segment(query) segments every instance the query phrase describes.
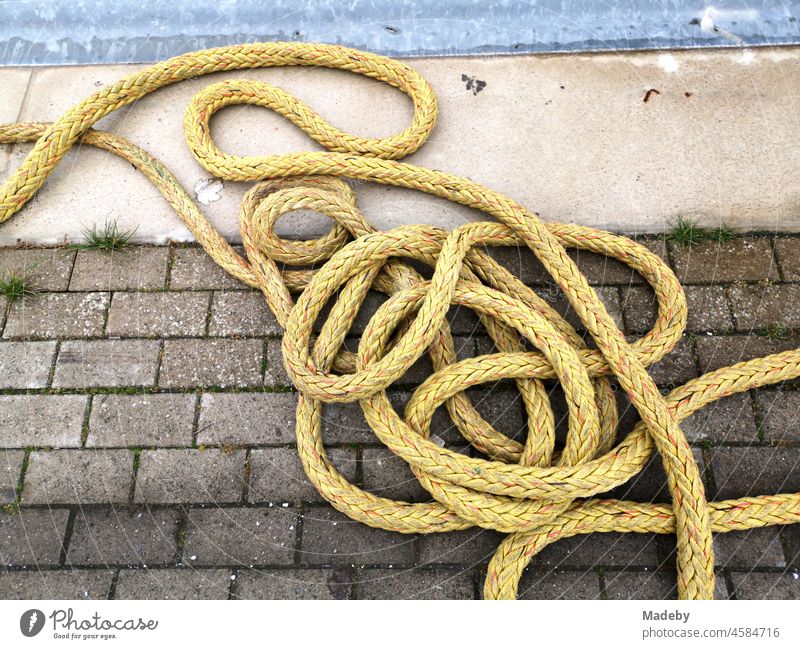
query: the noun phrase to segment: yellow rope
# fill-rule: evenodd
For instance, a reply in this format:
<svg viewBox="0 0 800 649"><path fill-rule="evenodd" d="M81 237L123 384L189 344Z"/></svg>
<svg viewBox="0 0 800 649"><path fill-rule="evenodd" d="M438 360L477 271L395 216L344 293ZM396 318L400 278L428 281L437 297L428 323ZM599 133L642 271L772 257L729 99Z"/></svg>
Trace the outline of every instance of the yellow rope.
<svg viewBox="0 0 800 649"><path fill-rule="evenodd" d="M714 585L712 532L800 522L800 494L784 494L707 503L697 464L678 423L704 405L724 396L800 376L800 349L717 369L662 397L645 368L665 356L680 339L686 324L686 301L679 282L662 260L631 240L587 227L548 223L509 198L467 179L395 161L419 149L433 129L437 114L436 97L427 82L409 66L384 57L332 45L266 43L224 47L187 54L154 65L92 95L51 124L14 124L0 127L1 143L35 142L33 150L0 189L0 222L10 218L32 197L74 144L80 141L106 149L130 161L154 183L211 257L232 276L261 290L284 330L283 361L298 391L297 446L309 479L334 507L366 525L408 533L444 532L476 525L509 533L490 563L485 588L486 598L514 598L522 571L536 551L558 538L600 531L677 533L678 594L683 598L712 598ZM102 117L167 84L213 72L287 65L322 66L350 71L388 83L410 97L415 111L409 128L383 139L365 139L339 131L290 94L261 82L228 81L211 85L193 98L185 117L186 141L200 163L216 177L234 181L259 181L246 195L241 208L241 232L248 260L237 255L162 164L125 139L90 128ZM415 505L378 497L348 482L328 460L320 433L324 403L358 401L377 438L408 463L434 501ZM412 188L483 211L496 220L468 224L449 232L423 224L376 232L358 210L354 194L342 177ZM632 343L628 343L564 248L578 248L613 257L641 273L659 297L658 319L651 332ZM328 149L322 152L240 157L220 152L211 138L210 119L216 111L236 103L270 107ZM484 251L483 246L528 246L565 294L598 348L591 350L561 316ZM470 386L514 378L528 415L528 434L524 445L509 439L480 417L465 392ZM670 506L592 499L638 474L655 450L661 454L673 502ZM458 362L445 315L452 304L476 311L499 352ZM283 214L302 209L319 211L334 221L331 231L320 239L298 242L279 238L272 227ZM443 403L465 439L490 460L467 457L436 445L429 437L432 414ZM385 390L427 352L435 372L416 389L401 419L389 402ZM564 450L554 452L554 418L543 381L556 378L562 385L571 417ZM341 346L369 289L389 295L367 326L355 355ZM638 411L642 422L614 448L618 417L610 378L615 377ZM311 334L321 310L333 304L317 338ZM426 280L407 259L433 267L432 277Z"/></svg>

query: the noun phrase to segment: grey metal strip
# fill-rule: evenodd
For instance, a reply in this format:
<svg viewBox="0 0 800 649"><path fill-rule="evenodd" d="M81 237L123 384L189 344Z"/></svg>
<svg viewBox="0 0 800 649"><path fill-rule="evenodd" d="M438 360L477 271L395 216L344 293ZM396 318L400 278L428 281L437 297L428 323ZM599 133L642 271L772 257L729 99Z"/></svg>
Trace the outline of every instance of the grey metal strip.
<svg viewBox="0 0 800 649"><path fill-rule="evenodd" d="M233 43L282 40L337 43L395 56L489 54L781 44L800 44L800 1L767 0L751 4L743 0L723 1L710 6L692 0L622 0L614 3L597 0L393 0L179 0L154 2L146 0L0 0L0 65L41 65L133 62L151 62L189 51Z"/></svg>

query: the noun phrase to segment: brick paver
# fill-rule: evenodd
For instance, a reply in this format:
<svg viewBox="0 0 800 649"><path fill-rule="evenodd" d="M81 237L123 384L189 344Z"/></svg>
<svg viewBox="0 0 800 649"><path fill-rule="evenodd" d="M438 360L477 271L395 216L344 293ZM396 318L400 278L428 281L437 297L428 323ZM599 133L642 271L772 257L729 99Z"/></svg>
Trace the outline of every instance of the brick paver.
<svg viewBox="0 0 800 649"><path fill-rule="evenodd" d="M133 509L118 508L80 510L76 515L69 548L66 559L71 565L90 564L115 564L136 565L161 564L176 560L177 531L179 519L178 512L171 510Z"/></svg>
<svg viewBox="0 0 800 649"><path fill-rule="evenodd" d="M248 500L252 502L323 502L324 500L310 482L304 471L296 449L291 447L254 450L250 457L250 480L248 494ZM349 482L355 482L357 475L357 454L354 448L334 448L327 451L328 457L332 464Z"/></svg>
<svg viewBox="0 0 800 649"><path fill-rule="evenodd" d="M235 595L237 599L291 599L304 600L308 599L319 600L348 599L352 596L354 572L343 571L339 569L291 569L277 570L265 569L263 570L250 570L240 573L235 581Z"/></svg>
<svg viewBox="0 0 800 649"><path fill-rule="evenodd" d="M231 581L231 571L223 569L185 569L141 569L120 571L115 593L115 599L178 599L183 600L228 599Z"/></svg>
<svg viewBox="0 0 800 649"><path fill-rule="evenodd" d="M88 599L108 599L113 578L113 572L104 568L96 568L89 570L9 571L0 573L0 599L52 599L57 600Z"/></svg>
<svg viewBox="0 0 800 649"><path fill-rule="evenodd" d="M144 247L110 253L98 251L79 251L76 258L69 289L73 291L111 290L115 291L134 290L155 290L162 289L165 283L169 250L165 248L152 248Z"/></svg>
<svg viewBox="0 0 800 649"><path fill-rule="evenodd" d="M186 340L169 340L165 341L160 377L160 385L167 388L217 387L254 387L260 385L262 381L263 342L259 340L190 339Z"/></svg>
<svg viewBox="0 0 800 649"><path fill-rule="evenodd" d="M11 305L7 318L3 334L5 338L74 338L98 336L102 334L109 297L108 293L46 293L25 298Z"/></svg>
<svg viewBox="0 0 800 649"><path fill-rule="evenodd" d="M244 566L286 565L293 564L297 522L296 511L292 508L279 507L229 508L192 509L188 518L183 560L187 565L198 566L217 565Z"/></svg>
<svg viewBox="0 0 800 649"><path fill-rule="evenodd" d="M0 278L5 274L14 274L26 277L30 287L40 291L62 291L67 290L72 272L76 251L66 249L18 249L0 249Z"/></svg>
<svg viewBox="0 0 800 649"><path fill-rule="evenodd" d="M94 396L86 443L88 447L176 446L190 446L192 442L192 434L196 397L190 394L111 394Z"/></svg>
<svg viewBox="0 0 800 649"><path fill-rule="evenodd" d="M296 395L292 393L268 393L207 393L202 396L197 436L197 444L218 445L228 444L237 445L250 445L292 443L295 441L295 425Z"/></svg>
<svg viewBox="0 0 800 649"><path fill-rule="evenodd" d="M200 292L168 293L134 293L116 292L111 303L107 327L108 336L131 337L160 337L199 336L205 334L205 324L210 294Z"/></svg>
<svg viewBox="0 0 800 649"><path fill-rule="evenodd" d="M144 387L153 385L155 381L159 354L159 342L150 340L90 340L88 341L67 341L62 343L56 363L53 386L61 388L121 387Z"/></svg>
<svg viewBox="0 0 800 649"><path fill-rule="evenodd" d="M0 389L18 389L43 388L47 385L56 349L56 341L24 342L0 342Z"/></svg>
<svg viewBox="0 0 800 649"><path fill-rule="evenodd" d="M197 247L179 248L174 250L170 272L169 288L174 290L244 289L248 288L232 277L213 261L205 251Z"/></svg>
<svg viewBox="0 0 800 649"><path fill-rule="evenodd" d="M88 397L83 395L41 395L22 394L0 396L0 446L8 448L32 446L79 447L81 443L81 435Z"/></svg>
<svg viewBox="0 0 800 649"><path fill-rule="evenodd" d="M210 449L192 449L180 450L159 449L142 451L137 479L135 498L136 502L159 503L203 502L238 502L242 496L245 454L244 450Z"/></svg>
<svg viewBox="0 0 800 649"><path fill-rule="evenodd" d="M18 512L0 512L0 560L4 566L29 564L33 567L59 564L69 515L68 510L62 509L47 510L43 508Z"/></svg>
<svg viewBox="0 0 800 649"><path fill-rule="evenodd" d="M762 281L779 279L777 266L773 258L771 241L767 238L742 237L723 243L710 241L694 246L682 246L670 243L670 252L679 281L685 284L716 284L740 281Z"/></svg>
<svg viewBox="0 0 800 649"><path fill-rule="evenodd" d="M12 304L0 297L0 505L0 596L5 598L264 599L480 598L488 562L504 535L479 528L420 536L393 533L356 523L326 504L306 477L296 450L295 417L297 395L283 366L281 331L260 293L228 277L197 245L135 248L111 255L94 251L0 249L0 270L28 271L40 294ZM748 236L686 248L651 237L642 244L669 262L683 283L689 309L687 332L671 353L648 369L663 392L714 368L799 346L800 237ZM682 422L710 499L800 491L800 380L723 398ZM551 544L534 557L520 584L520 598L675 598L675 536L607 533L576 536ZM716 534L717 598L800 598L800 525ZM358 402L325 405L320 426L329 461L350 481L369 492L413 502L431 500L407 466L384 447L367 426ZM656 316L652 290L624 265L587 252L569 251L631 341L651 328ZM467 394L487 424L522 442L528 430L525 409L512 381L473 386ZM528 250L490 249L493 254L582 330L560 292ZM639 475L612 490L608 497L669 503L661 459L655 454ZM459 358L493 352L493 345L473 311L455 307L448 313ZM429 359L421 358L386 394L401 416L412 390L432 371ZM442 405L433 415L434 441L458 452L472 453ZM351 351L385 296L369 293L344 343ZM566 404L559 388L551 390L559 445L567 432ZM619 390L623 435L639 418Z"/></svg>
<svg viewBox="0 0 800 649"><path fill-rule="evenodd" d="M16 498L16 492L21 475L25 455L24 451L0 450L0 505L12 504Z"/></svg>
<svg viewBox="0 0 800 649"><path fill-rule="evenodd" d="M84 452L77 450L36 451L31 453L22 499L25 504L98 503L123 503L128 501L133 475L133 453L127 450L116 450Z"/></svg>
<svg viewBox="0 0 800 649"><path fill-rule="evenodd" d="M216 291L211 304L211 313L209 323L209 336L255 336L278 335L282 332L278 323L265 301L263 294L259 291Z"/></svg>

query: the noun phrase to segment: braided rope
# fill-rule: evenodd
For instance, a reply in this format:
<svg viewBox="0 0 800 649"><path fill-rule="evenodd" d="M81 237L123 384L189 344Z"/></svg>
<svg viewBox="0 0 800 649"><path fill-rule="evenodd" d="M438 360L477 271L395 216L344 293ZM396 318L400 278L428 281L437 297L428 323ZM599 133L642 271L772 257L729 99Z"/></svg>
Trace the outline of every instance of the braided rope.
<svg viewBox="0 0 800 649"><path fill-rule="evenodd" d="M0 223L20 211L76 142L91 144L126 158L152 181L211 257L232 276L261 291L284 331L283 351L286 368L299 393L297 412L297 447L310 481L334 507L366 525L408 533L445 532L475 525L509 533L488 566L486 598L514 598L524 566L548 543L573 535L604 531L677 533L678 595L690 599L712 598L714 585L712 532L800 522L800 494L785 494L707 503L697 465L678 423L706 404L727 395L800 376L800 349L760 358L708 373L662 397L645 368L670 352L686 328L686 300L676 277L660 258L629 239L586 227L545 222L513 200L467 179L395 161L417 150L429 136L437 117L437 101L429 84L410 67L391 59L338 46L291 43L265 43L224 47L182 55L152 66L93 94L52 123L0 125L0 143L36 142L25 160L0 188ZM408 129L384 139L365 139L342 132L284 91L264 83L233 81L212 84L194 97L185 115L185 140L201 165L220 179L256 182L241 206L241 233L248 260L239 256L210 223L163 164L121 137L91 129L102 117L168 84L213 72L288 65L320 66L346 70L388 83L410 97L415 111ZM358 401L377 438L408 463L434 501L416 505L378 497L348 482L329 461L322 442L323 404ZM386 232L375 231L358 209L355 196L343 177L415 189L486 212L496 220L467 224L450 232L424 225L405 226ZM616 258L642 275L658 295L658 317L651 332L629 344L565 249L578 248ZM240 157L220 152L211 137L210 118L223 107L240 104L263 106L281 114L328 150L322 152ZM529 247L567 297L598 349L591 349L559 314L483 250L486 245ZM465 394L468 387L502 379L514 379L529 418L525 444L509 439L483 419ZM672 499L671 506L591 499L637 475L656 450L662 457ZM475 311L499 352L458 361L445 314L455 304ZM274 234L274 223L286 213L302 209L318 211L334 221L330 233L311 241L287 241ZM385 390L427 352L435 372L416 389L401 418L390 404ZM430 438L431 418L443 404L464 438L489 459L471 458L438 446ZM389 295L371 319L354 355L341 346L369 289ZM564 449L555 453L554 417L543 380L558 379L566 397L571 421ZM615 448L617 412L610 376L619 381L642 420ZM319 315L333 304L317 337L312 334ZM434 269L429 280L416 270L420 262Z"/></svg>

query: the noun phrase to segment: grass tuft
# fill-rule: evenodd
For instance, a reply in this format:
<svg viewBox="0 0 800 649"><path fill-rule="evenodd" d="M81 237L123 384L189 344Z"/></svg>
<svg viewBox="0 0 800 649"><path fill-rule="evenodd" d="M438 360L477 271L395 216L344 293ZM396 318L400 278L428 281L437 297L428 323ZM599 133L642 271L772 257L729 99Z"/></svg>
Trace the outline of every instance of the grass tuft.
<svg viewBox="0 0 800 649"><path fill-rule="evenodd" d="M121 230L116 221L106 222L100 231L95 225L90 229L84 227L83 232L84 243L70 244L70 248L81 250L96 250L108 252L120 251L126 248L129 244L130 240L136 231L136 228L129 230Z"/></svg>
<svg viewBox="0 0 800 649"><path fill-rule="evenodd" d="M667 234L667 239L679 245L688 246L696 245L705 240L705 232L699 227L691 221L680 216L675 224L671 224L671 229Z"/></svg>
<svg viewBox="0 0 800 649"><path fill-rule="evenodd" d="M28 274L22 274L16 271L4 272L0 278L0 295L4 296L9 302L14 302L23 298L36 295L37 291Z"/></svg>
<svg viewBox="0 0 800 649"><path fill-rule="evenodd" d="M719 243L723 243L731 241L735 237L735 233L726 225L724 225L716 229L709 231L708 235L708 239Z"/></svg>
<svg viewBox="0 0 800 649"><path fill-rule="evenodd" d="M779 324L775 323L757 332L760 335L764 336L770 340L770 342L776 343L786 339L789 335L790 332L788 328Z"/></svg>
<svg viewBox="0 0 800 649"><path fill-rule="evenodd" d="M707 230L698 226L690 220L680 216L675 223L671 224L671 228L666 234L666 239L682 246L691 246L699 244L705 241L714 241L720 243L724 243L731 240L735 237L735 233L726 225L720 227L712 230Z"/></svg>

